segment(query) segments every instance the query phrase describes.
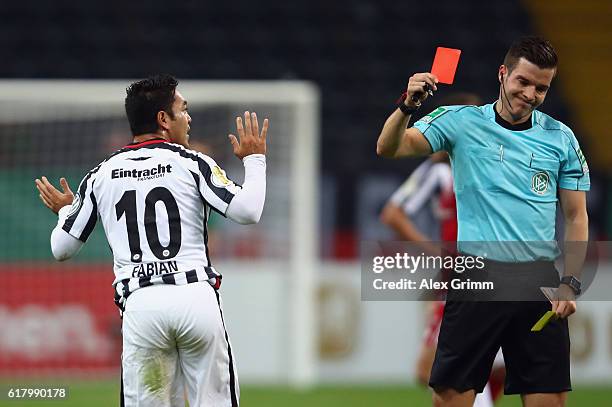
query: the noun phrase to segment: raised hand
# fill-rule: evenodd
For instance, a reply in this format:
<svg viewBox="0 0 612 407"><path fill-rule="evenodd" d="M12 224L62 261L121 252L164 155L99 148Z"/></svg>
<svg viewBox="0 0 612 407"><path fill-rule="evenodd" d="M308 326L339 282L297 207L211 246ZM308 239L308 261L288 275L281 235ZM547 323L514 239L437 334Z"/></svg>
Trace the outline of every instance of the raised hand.
<svg viewBox="0 0 612 407"><path fill-rule="evenodd" d="M244 125L241 117L236 117L236 123L239 140L235 135L231 134L228 136L232 145L234 154L240 159L252 154L266 154L266 138L269 122L267 118L263 121L263 127L260 134L256 112L250 113L247 110L244 114Z"/></svg>
<svg viewBox="0 0 612 407"><path fill-rule="evenodd" d="M35 180L36 187L39 192L39 196L44 205L57 214L61 208L72 203L74 199L74 195L69 186L65 178L60 178L60 182L63 192L55 188L44 175L39 179Z"/></svg>
<svg viewBox="0 0 612 407"><path fill-rule="evenodd" d="M404 102L408 107L418 107L430 95L429 91L436 91L438 80L436 76L430 73L417 73L410 77L407 87L406 94L407 96Z"/></svg>

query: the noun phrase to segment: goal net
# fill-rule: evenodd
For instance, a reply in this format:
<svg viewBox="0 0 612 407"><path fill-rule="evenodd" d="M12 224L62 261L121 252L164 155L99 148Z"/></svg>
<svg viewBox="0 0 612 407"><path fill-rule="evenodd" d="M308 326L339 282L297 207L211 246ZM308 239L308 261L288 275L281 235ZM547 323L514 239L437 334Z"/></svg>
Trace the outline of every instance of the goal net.
<svg viewBox="0 0 612 407"><path fill-rule="evenodd" d="M0 81L0 276L5 284L0 301L0 326L13 326L12 334L5 328L0 335L0 374L12 371L37 371L71 369L91 370L112 368L119 363L114 357L120 347L112 321L118 320L112 308L110 289L112 256L99 225L75 260L59 265L53 264L49 246L49 234L57 220L39 201L33 180L45 174L57 187L60 176L65 176L74 190L85 173L112 152L132 141L123 105L125 89L131 81L81 81ZM213 157L234 181L242 183L244 170L241 162L233 155L227 134L236 134L235 119L247 110L256 111L261 122L266 116L271 120L268 136L266 205L259 225L246 227L227 221L215 213L209 221L211 259L228 281L235 270L242 274L264 269L280 271L286 283L275 297L287 302L277 306L286 310L279 326L286 341L284 358L291 383L299 385L312 382L314 346L312 278L317 263L319 102L317 89L309 83L296 81L227 82L181 81L178 88L188 101L191 118L190 147ZM78 296L61 289L64 284L77 285ZM70 327L71 318L86 327L84 333ZM249 343L237 336L230 331L234 342ZM45 331L51 336L41 340ZM100 298L101 283L105 291Z"/></svg>

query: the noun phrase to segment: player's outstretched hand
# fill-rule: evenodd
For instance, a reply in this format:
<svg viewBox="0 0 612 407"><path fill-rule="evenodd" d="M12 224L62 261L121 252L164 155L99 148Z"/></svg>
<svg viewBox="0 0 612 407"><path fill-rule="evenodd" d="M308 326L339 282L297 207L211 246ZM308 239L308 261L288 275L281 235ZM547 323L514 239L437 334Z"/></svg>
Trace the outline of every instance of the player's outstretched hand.
<svg viewBox="0 0 612 407"><path fill-rule="evenodd" d="M57 214L61 208L72 203L74 198L74 195L69 186L65 178L60 178L60 182L63 192L55 188L44 175L41 178L34 181L39 192L39 196L45 206Z"/></svg>
<svg viewBox="0 0 612 407"><path fill-rule="evenodd" d="M240 159L252 154L266 154L266 138L269 122L267 118L263 121L263 127L260 134L256 112L250 113L247 110L244 114L244 125L241 117L236 117L236 123L239 140L235 135L231 134L228 136L232 145L234 154Z"/></svg>
<svg viewBox="0 0 612 407"><path fill-rule="evenodd" d="M407 87L406 94L407 96L404 102L408 107L418 107L430 95L429 91L436 91L438 80L436 76L430 73L416 73L410 77Z"/></svg>

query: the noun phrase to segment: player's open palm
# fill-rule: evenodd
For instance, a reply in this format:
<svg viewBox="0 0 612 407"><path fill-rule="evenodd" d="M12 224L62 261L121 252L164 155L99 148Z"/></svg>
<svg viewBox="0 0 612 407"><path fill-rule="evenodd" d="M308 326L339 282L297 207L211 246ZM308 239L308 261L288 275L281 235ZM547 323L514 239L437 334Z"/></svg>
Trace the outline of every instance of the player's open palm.
<svg viewBox="0 0 612 407"><path fill-rule="evenodd" d="M256 113L249 113L247 110L244 115L244 124L241 117L237 117L236 120L238 138L234 135L230 133L229 138L233 148L233 153L240 159L252 154L266 154L266 138L269 122L267 118L263 121L263 126L260 132Z"/></svg>
<svg viewBox="0 0 612 407"><path fill-rule="evenodd" d="M34 181L39 192L39 196L43 203L52 211L57 214L61 208L72 203L74 198L74 195L69 186L65 178L60 178L60 184L63 191L60 191L51 184L45 176L42 176L41 179L37 179Z"/></svg>

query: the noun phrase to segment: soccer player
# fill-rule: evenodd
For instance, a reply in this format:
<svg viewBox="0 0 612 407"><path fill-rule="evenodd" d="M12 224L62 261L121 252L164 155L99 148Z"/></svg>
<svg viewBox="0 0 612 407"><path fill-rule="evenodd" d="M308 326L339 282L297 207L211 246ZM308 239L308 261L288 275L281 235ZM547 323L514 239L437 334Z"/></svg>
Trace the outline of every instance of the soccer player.
<svg viewBox="0 0 612 407"><path fill-rule="evenodd" d="M483 391L496 352L502 347L507 370L505 394L521 394L524 407L564 406L570 385L569 338L567 319L576 309L575 295L580 294L579 268L581 249L567 265L560 280L552 262L559 255L557 245L549 243L554 241L556 204L560 201L564 217L566 242L587 242L588 222L585 193L590 187L588 167L575 136L568 126L535 109L543 103L557 69L557 55L549 42L539 37L531 36L518 39L510 48L498 71L499 97L494 103L481 106L448 106L437 109L407 129L409 118L428 96L428 90L436 90L437 78L430 73L417 73L410 78L405 98L387 120L378 139L377 154L390 158L424 155L443 150L448 152L452 162L458 219L458 250L466 254L485 255L476 248L480 246L496 248L485 261L485 270L489 276L504 276L509 280L538 272L538 278L558 283L557 297L551 305L558 318L536 334L529 329L550 306L547 301L504 302L453 301L457 293L449 291L430 381L435 406L471 406L476 393ZM490 246L486 242L517 242L521 244Z"/></svg>
<svg viewBox="0 0 612 407"><path fill-rule="evenodd" d="M234 154L244 162L245 182L240 186L231 181L211 157L189 149L190 116L185 98L177 89L178 81L170 75L157 75L131 84L127 89L125 106L133 137L132 143L117 151L87 173L74 196L64 178L60 180L62 191L57 190L45 177L35 180L42 202L60 217L51 237L52 252L56 259L64 260L76 254L100 218L114 257L115 299L123 314L122 392L121 406L185 406L185 392L191 406L239 406L239 390L234 357L224 324L219 289L221 276L212 265L207 246L207 223L212 209L240 224L250 224L259 222L265 200L266 142L268 119L264 120L261 130L255 113L245 112L244 119L236 117L237 135L228 135Z"/></svg>
<svg viewBox="0 0 612 407"><path fill-rule="evenodd" d="M455 198L452 189L452 176L448 156L445 152L434 153L429 159L419 165L400 187L395 191L384 207L381 214L381 221L392 229L403 240L417 242L426 246L430 242L440 240L442 232L441 225L449 218L455 218L455 214L443 209L441 202ZM455 241L455 235L450 239Z"/></svg>

